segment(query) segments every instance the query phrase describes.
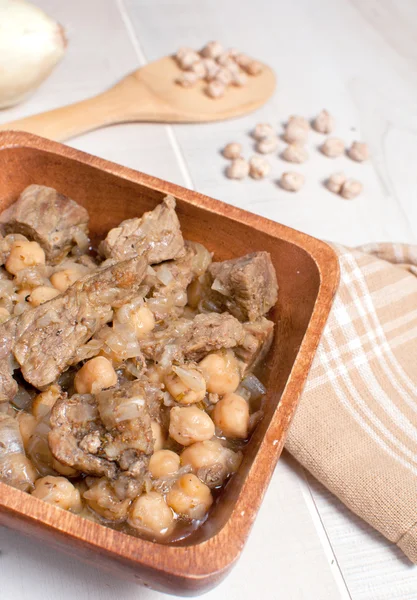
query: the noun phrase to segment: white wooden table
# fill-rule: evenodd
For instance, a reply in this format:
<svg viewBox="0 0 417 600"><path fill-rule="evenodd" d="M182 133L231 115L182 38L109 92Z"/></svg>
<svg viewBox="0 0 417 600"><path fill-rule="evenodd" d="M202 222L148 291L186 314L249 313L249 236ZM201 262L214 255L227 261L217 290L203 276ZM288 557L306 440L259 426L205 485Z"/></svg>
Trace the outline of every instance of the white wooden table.
<svg viewBox="0 0 417 600"><path fill-rule="evenodd" d="M186 44L196 47L208 39L219 39L267 61L277 70L279 86L275 97L259 113L232 122L197 126L123 125L91 133L70 142L73 146L117 162L165 178L326 239L352 244L379 240L416 241L417 235L417 34L417 3L413 0L291 0L70 0L36 0L37 4L59 20L67 30L69 41L67 56L43 87L23 106L0 113L0 120L6 121L83 98L100 91L130 70ZM205 596L211 599L250 600L254 598L289 600L415 600L417 596L417 571L399 551L351 513L284 454L278 466L249 541L236 568L220 587ZM217 152L226 141L243 141L248 154L252 149L247 133L257 121L269 121L277 126L292 113L313 116L324 106L337 117L337 132L346 142L359 137L370 143L372 163L360 166L341 158L331 162L313 150L310 161L301 167L308 181L303 191L294 196L278 189L274 181L285 168L285 163L273 158L273 180L233 182L222 177L225 161ZM158 600L167 596L123 582L0 527L0 600L115 600ZM346 202L324 190L320 182L332 171L344 169L364 182L365 192L357 201Z"/></svg>

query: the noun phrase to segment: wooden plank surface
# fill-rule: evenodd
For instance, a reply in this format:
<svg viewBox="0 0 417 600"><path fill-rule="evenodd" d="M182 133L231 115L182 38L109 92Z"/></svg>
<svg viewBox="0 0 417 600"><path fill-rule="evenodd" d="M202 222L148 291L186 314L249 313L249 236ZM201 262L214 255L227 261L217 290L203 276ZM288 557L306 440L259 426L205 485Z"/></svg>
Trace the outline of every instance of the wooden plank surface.
<svg viewBox="0 0 417 600"><path fill-rule="evenodd" d="M99 92L137 65L187 44L198 46L212 37L237 46L271 63L278 75L278 91L271 103L254 115L226 123L196 126L123 125L87 134L71 142L75 147L187 186L323 238L353 244L382 239L415 241L417 237L417 177L414 165L417 146L417 112L415 106L417 79L417 20L415 0L404 0L399 7L389 0L296 0L290 3L279 0L227 0L87 0L35 0L39 5L65 25L70 41L65 60L41 88L25 105L0 113L2 123ZM416 569L394 548L354 516L287 457L280 462L243 556L229 578L206 598L248 600L254 597L291 600L411 600L417 597ZM363 137L371 144L372 160L369 165L357 165L343 158L331 162L316 151L322 137L313 135L310 161L299 168L308 178L304 190L295 196L277 188L275 180L288 166L277 158L272 159L274 178L264 182L231 182L221 175L226 163L217 151L228 140L243 141L247 155L253 151L251 138L247 134L257 121L270 121L277 126L293 113L311 116L325 106L337 117L337 134L347 141ZM4 600L107 599L113 598L155 600L166 596L122 582L5 529L0 529L0 598ZM323 189L321 180L337 169L358 177L365 184L365 192L356 202L345 202Z"/></svg>

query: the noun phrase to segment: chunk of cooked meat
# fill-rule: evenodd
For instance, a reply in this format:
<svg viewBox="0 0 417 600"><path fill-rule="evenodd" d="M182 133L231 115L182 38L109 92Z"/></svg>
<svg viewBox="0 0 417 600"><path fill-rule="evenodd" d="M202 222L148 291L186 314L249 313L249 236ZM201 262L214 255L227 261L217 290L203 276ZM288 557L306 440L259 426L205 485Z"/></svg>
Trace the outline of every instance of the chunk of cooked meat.
<svg viewBox="0 0 417 600"><path fill-rule="evenodd" d="M119 387L100 392L94 396L90 395L74 395L70 399L58 401L53 408L51 414L51 430L49 434L49 444L54 457L64 464L92 475L107 477L118 482L119 496L124 488L126 495L134 488L141 488L145 476L148 459L153 450L154 443L151 425L151 416L156 410L160 410L162 402L162 395L160 390L144 379L125 383ZM122 471L125 475L120 479Z"/></svg>
<svg viewBox="0 0 417 600"><path fill-rule="evenodd" d="M270 348L273 338L274 323L264 317L256 321L244 323L243 326L245 332L244 341L235 351L236 356L243 364L243 374L253 371L264 359Z"/></svg>
<svg viewBox="0 0 417 600"><path fill-rule="evenodd" d="M8 484L21 490L26 491L32 488L37 475L35 470L29 459L26 457L18 421L10 415L0 413L0 481Z"/></svg>
<svg viewBox="0 0 417 600"><path fill-rule="evenodd" d="M50 263L55 264L64 258L72 248L78 235L88 233L87 225L89 217L87 211L75 201L51 188L38 185L30 185L22 193L17 201L0 214L0 224L4 232L19 233L38 242L44 250L47 259Z"/></svg>
<svg viewBox="0 0 417 600"><path fill-rule="evenodd" d="M86 343L102 325L111 320L113 315L112 308L119 307L135 297L146 270L146 260L139 257L116 264L83 277L76 282L63 294L0 325L0 338L3 348L0 364L0 380L8 386L2 393L9 398L13 391L11 381L12 374L7 353L10 349L21 368L23 378L36 387L41 388L51 383L77 359L76 352L79 346Z"/></svg>
<svg viewBox="0 0 417 600"><path fill-rule="evenodd" d="M254 321L267 313L275 304L277 300L278 287L275 270L268 252L253 252L241 258L211 264L209 271L214 280L212 286L215 301L225 308L238 319L242 321Z"/></svg>
<svg viewBox="0 0 417 600"><path fill-rule="evenodd" d="M244 343L245 337L245 328L236 318L229 314L208 313L196 315L193 320L179 319L169 324L167 328L151 333L141 344L144 355L148 358L161 364L162 368L168 367L173 361L180 362L184 360L198 361L210 352L214 350L233 348Z"/></svg>
<svg viewBox="0 0 417 600"><path fill-rule="evenodd" d="M110 230L105 239L100 244L99 249L102 255L119 260L123 260L137 256L146 256L149 265L176 258L183 252L184 243L175 209L175 200L172 196L168 196L152 211L146 212L141 217L129 219L121 222L119 226Z"/></svg>

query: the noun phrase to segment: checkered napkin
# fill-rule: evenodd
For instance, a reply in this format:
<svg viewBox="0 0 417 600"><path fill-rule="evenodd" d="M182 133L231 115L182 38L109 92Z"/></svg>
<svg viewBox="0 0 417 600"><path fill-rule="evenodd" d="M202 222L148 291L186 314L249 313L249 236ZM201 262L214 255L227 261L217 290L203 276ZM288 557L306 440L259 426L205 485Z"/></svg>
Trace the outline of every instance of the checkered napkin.
<svg viewBox="0 0 417 600"><path fill-rule="evenodd" d="M371 244L355 249L334 245L340 261L341 282L285 446L289 452L349 508L401 548L412 562L417 563L417 246L397 244Z"/></svg>

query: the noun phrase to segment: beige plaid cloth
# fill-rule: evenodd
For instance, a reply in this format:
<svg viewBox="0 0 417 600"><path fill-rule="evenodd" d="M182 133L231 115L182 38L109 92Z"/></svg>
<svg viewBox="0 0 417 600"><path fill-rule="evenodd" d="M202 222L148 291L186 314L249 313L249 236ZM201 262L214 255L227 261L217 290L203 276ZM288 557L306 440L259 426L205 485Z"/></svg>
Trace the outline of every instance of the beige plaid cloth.
<svg viewBox="0 0 417 600"><path fill-rule="evenodd" d="M332 245L340 258L341 282L288 437L286 448L294 457L347 506L390 540L399 546L412 562L417 563L417 246L398 244L372 244L355 249Z"/></svg>

